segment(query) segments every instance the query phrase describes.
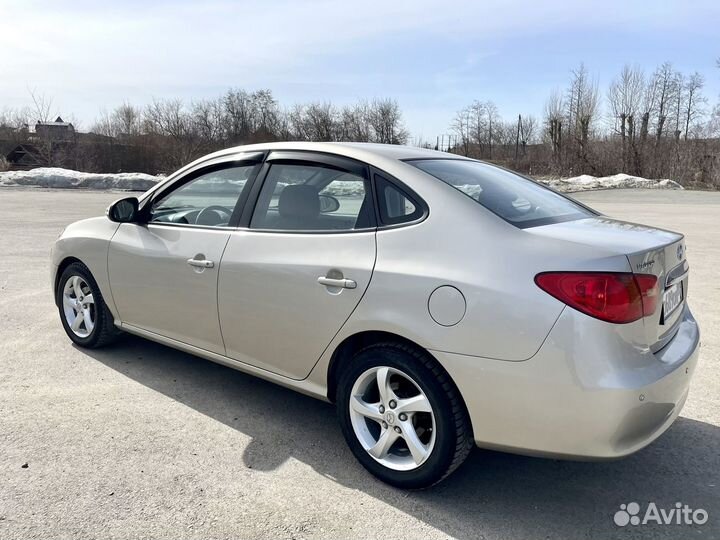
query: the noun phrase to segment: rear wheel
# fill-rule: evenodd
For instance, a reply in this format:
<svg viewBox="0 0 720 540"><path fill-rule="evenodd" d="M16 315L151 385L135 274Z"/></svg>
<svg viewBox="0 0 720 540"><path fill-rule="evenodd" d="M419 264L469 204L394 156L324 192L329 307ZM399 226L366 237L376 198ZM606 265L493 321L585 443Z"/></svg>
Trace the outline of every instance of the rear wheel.
<svg viewBox="0 0 720 540"><path fill-rule="evenodd" d="M345 437L353 453L363 466L380 479L397 487L416 489L430 486L444 479L464 461L473 446L472 432L467 412L456 388L436 361L426 353L400 343L383 343L370 346L358 352L341 375L338 384L337 404L340 421Z"/></svg>
<svg viewBox="0 0 720 540"><path fill-rule="evenodd" d="M67 334L73 342L83 347L90 348L97 348L108 344L115 340L120 333L113 323L113 318L106 305L96 282L87 267L81 263L71 263L62 273L58 282L57 295L56 299L62 324Z"/></svg>

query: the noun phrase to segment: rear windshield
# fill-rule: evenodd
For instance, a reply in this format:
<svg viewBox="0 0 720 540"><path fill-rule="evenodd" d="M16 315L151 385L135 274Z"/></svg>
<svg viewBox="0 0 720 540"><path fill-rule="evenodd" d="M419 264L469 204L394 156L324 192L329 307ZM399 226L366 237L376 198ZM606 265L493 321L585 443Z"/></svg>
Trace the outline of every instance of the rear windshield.
<svg viewBox="0 0 720 540"><path fill-rule="evenodd" d="M420 159L406 162L443 181L462 192L486 208L512 224L524 228L589 217L594 215L590 210L559 194L513 172L491 165L477 161L453 159Z"/></svg>

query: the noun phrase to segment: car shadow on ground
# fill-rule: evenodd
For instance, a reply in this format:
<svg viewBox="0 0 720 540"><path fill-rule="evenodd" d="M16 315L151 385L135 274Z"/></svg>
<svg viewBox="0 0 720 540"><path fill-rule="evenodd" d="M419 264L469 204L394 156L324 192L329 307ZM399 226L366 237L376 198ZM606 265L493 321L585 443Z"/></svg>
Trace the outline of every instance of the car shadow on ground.
<svg viewBox="0 0 720 540"><path fill-rule="evenodd" d="M272 471L291 457L313 467L319 473L344 485L364 492L455 538L476 538L482 535L495 536L493 529L517 538L532 537L590 538L648 536L674 538L699 533L705 538L720 538L720 427L682 417L654 444L629 458L611 462L572 462L525 457L476 449L464 465L449 479L432 489L409 493L384 485L365 472L348 450L337 423L333 406L259 379L143 339L127 336L113 347L92 351L78 350L130 378L253 438L242 456L245 465L256 470ZM613 516L623 503L639 502L643 512L649 502L670 510L678 501L707 511L710 519L703 526L649 524L620 528L613 523Z"/></svg>

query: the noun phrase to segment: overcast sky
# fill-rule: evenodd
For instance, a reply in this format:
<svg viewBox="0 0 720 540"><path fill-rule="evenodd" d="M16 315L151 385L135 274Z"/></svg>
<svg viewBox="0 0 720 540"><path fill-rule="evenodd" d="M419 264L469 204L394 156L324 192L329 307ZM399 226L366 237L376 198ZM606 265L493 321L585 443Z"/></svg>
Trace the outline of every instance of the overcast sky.
<svg viewBox="0 0 720 540"><path fill-rule="evenodd" d="M720 54L720 0L531 1L376 0L306 2L265 0L261 2L128 0L111 3L84 0L64 1L0 0L0 108L24 106L29 100L29 87L54 98L54 112L74 117L87 129L102 108L109 110L126 100L142 106L156 97L179 97L187 100L217 96L231 86L251 90L270 87L283 105L315 100L344 104L361 98L390 97L398 99L412 135L431 139L447 131L455 111L476 99L493 100L506 118L521 113L540 114L548 93L566 84L570 70L583 61L603 90L625 63L636 63L649 71L667 59L683 72L701 71L707 79L706 94L714 104L720 93L720 72L714 61Z"/></svg>

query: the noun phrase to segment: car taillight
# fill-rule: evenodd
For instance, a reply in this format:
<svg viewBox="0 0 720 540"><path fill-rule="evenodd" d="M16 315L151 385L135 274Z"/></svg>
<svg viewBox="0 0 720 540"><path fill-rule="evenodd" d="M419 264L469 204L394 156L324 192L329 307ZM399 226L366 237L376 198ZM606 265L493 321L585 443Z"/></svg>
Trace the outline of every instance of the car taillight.
<svg viewBox="0 0 720 540"><path fill-rule="evenodd" d="M621 324L632 322L655 312L659 294L656 275L604 272L545 272L537 275L534 280L540 288L564 303L586 314L604 321Z"/></svg>
<svg viewBox="0 0 720 540"><path fill-rule="evenodd" d="M657 276L646 274L633 274L640 290L642 296L643 312L643 316L647 316L655 313L660 295Z"/></svg>

